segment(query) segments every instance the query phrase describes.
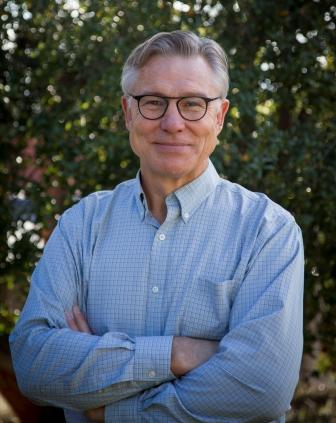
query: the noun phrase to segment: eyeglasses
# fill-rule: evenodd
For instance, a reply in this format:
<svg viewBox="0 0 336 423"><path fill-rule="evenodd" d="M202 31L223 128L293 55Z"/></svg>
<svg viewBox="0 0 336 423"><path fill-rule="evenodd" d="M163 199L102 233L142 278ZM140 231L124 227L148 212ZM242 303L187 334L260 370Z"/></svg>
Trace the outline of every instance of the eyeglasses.
<svg viewBox="0 0 336 423"><path fill-rule="evenodd" d="M174 97L147 95L139 95L137 96L129 95L138 102L138 108L140 113L145 119L154 120L162 118L168 109L169 104L169 100L177 100L176 103L177 109L182 118L189 121L196 121L202 119L205 115L207 111L209 103L222 97L211 98L195 96L179 97Z"/></svg>

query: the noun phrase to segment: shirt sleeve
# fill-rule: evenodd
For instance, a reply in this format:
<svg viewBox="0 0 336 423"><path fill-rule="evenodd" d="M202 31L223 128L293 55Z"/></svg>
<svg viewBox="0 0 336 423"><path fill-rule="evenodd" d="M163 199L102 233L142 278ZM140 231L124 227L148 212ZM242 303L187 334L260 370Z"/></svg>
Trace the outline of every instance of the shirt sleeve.
<svg viewBox="0 0 336 423"><path fill-rule="evenodd" d="M83 245L81 232L84 228L81 207L77 205L63 221L62 217L46 246L44 253L33 274L29 294L19 320L10 337L10 342L14 366L19 386L24 394L36 402L71 409L90 409L129 397L166 381L175 379L170 369L172 336L145 337L130 337L125 333L106 332L102 337L73 331L66 326L65 311L71 309L72 305L77 304L81 307L85 301L82 287L83 277Z"/></svg>
<svg viewBox="0 0 336 423"><path fill-rule="evenodd" d="M278 227L273 234L266 230L260 234L254 253L251 257L245 276L238 290L231 310L230 329L221 341L219 351L207 362L180 378L149 389L138 396L108 407L105 413L111 420L122 411L125 422L131 421L160 422L164 421L189 422L238 422L257 422L283 421L285 412L290 408L290 404L298 379L303 343L303 249L301 231L292 220ZM136 408L142 420L128 419L127 412L133 413Z"/></svg>

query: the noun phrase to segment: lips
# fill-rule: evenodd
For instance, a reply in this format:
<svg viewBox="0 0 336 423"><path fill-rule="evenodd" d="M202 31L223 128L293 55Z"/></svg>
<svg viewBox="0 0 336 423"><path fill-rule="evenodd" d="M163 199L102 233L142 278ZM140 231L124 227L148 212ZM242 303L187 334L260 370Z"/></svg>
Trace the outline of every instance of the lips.
<svg viewBox="0 0 336 423"><path fill-rule="evenodd" d="M182 152L186 150L190 149L190 144L184 143L174 143L156 142L154 144L157 149L168 152Z"/></svg>

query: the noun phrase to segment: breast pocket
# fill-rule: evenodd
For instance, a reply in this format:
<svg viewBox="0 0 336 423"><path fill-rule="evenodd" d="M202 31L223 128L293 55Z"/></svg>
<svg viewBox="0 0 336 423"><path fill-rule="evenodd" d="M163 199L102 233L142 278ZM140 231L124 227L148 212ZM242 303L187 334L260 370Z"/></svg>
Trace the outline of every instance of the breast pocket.
<svg viewBox="0 0 336 423"><path fill-rule="evenodd" d="M185 311L181 324L181 335L207 339L211 339L218 340L222 338L228 330L230 311L232 304L235 284L235 280L216 281L205 278L199 278L194 280L189 290L186 298Z"/></svg>

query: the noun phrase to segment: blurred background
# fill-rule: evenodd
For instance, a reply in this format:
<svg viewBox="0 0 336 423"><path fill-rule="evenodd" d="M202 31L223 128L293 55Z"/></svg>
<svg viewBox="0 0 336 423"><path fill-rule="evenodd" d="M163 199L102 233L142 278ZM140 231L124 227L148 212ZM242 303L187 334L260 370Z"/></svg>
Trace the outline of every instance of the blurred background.
<svg viewBox="0 0 336 423"><path fill-rule="evenodd" d="M305 350L300 381L288 418L288 422L336 422L336 343L335 339L336 301L336 221L335 217L336 197L336 63L336 2L321 0L258 0L220 1L210 0L183 1L144 0L124 1L90 0L0 1L0 311L0 423L62 421L62 415L58 410L38 407L21 397L17 389L8 349L8 335L18 317L28 291L31 273L60 214L75 202L92 191L112 188L122 180L133 178L138 168L137 160L130 150L120 107L121 90L119 84L122 64L133 47L155 32L185 29L213 38L223 46L229 56L231 82L228 96L232 106L212 160L222 176L256 191L261 191L292 212L304 233L306 260L305 307Z"/></svg>

